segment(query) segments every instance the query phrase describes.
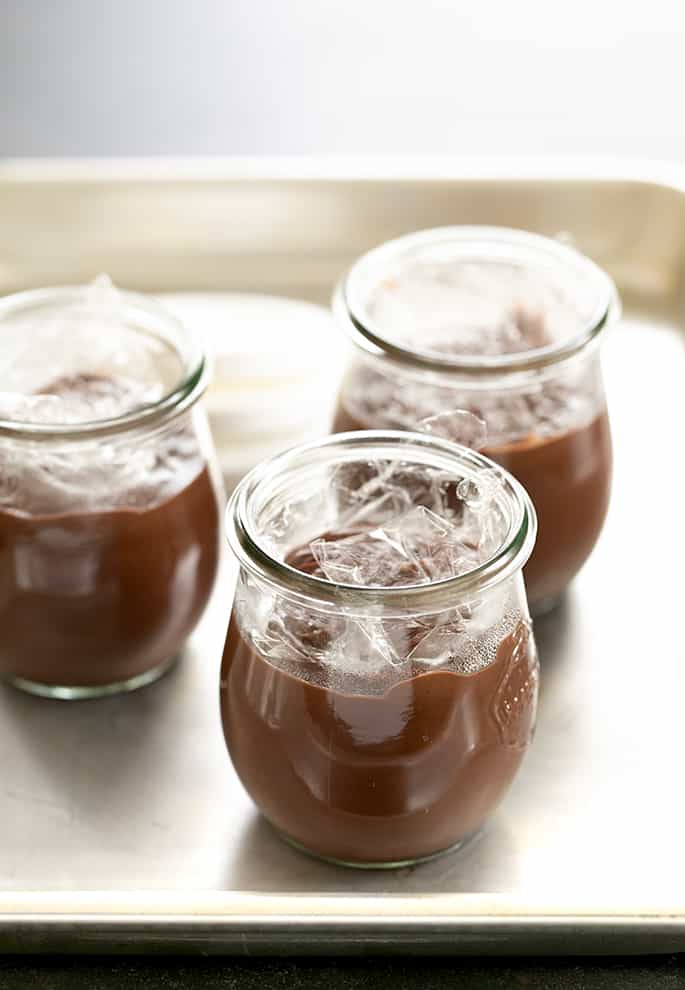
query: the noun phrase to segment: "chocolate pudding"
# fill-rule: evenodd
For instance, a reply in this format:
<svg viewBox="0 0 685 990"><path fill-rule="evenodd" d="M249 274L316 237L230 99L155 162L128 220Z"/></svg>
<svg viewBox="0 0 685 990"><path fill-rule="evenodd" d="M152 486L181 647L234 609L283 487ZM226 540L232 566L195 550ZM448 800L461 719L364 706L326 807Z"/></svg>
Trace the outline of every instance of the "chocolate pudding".
<svg viewBox="0 0 685 990"><path fill-rule="evenodd" d="M524 570L524 575L529 601L533 607L556 599L579 571L591 553L603 527L609 503L612 468L612 448L608 415L604 409L598 416L585 425L561 435L543 438L534 435L501 447L484 446L483 452L510 472L528 491L535 507L538 520L538 535L535 548Z"/></svg>
<svg viewBox="0 0 685 990"><path fill-rule="evenodd" d="M103 439L83 445L0 440L0 673L17 681L32 682L33 688L66 686L71 690L113 686L145 675L172 660L197 622L212 589L218 561L219 510L216 492L188 414L154 433ZM70 410L125 406L135 408L135 385L127 380L88 374L60 377L40 389L40 393L64 401Z"/></svg>
<svg viewBox="0 0 685 990"><path fill-rule="evenodd" d="M541 436L532 432L514 441L481 445L479 450L507 470L522 483L531 496L538 519L538 534L535 547L524 573L529 602L533 606L557 598L580 569L590 554L600 534L608 509L612 469L612 450L608 415L604 409L583 425L555 435ZM391 409L374 406L374 390L383 394L387 387L387 379L373 379L373 372L364 371L364 385L366 396L363 421L346 407L344 390L333 421L333 433L378 428L408 428L406 416L394 417ZM480 418L484 413L482 407L462 397L461 406ZM423 416L417 410L415 424L417 428ZM500 397L498 404L500 408L506 400Z"/></svg>
<svg viewBox="0 0 685 990"><path fill-rule="evenodd" d="M334 296L334 313L359 350L342 387L333 424L334 432L387 428L431 432L479 450L511 472L528 489L538 516L538 539L524 573L531 608L537 613L554 604L590 554L601 531L608 507L612 468L611 441L597 344L601 333L619 311L614 283L596 265L573 249L541 236L500 228L454 226L410 234L368 252L352 266ZM458 414L475 418L477 426L458 419Z"/></svg>
<svg viewBox="0 0 685 990"><path fill-rule="evenodd" d="M334 664L323 659L328 649L345 638L345 617L299 609L287 611L275 630L282 648L269 658L256 647L249 624L242 617L239 597L231 619L222 663L221 704L224 731L231 758L244 787L269 821L290 840L319 856L349 864L391 865L422 859L458 844L480 827L500 800L514 778L532 734L536 707L538 671L536 653L526 616L515 609L505 618L495 609L486 650L469 650L459 614L445 622L443 615L424 615L384 621L384 635L401 642L411 658L419 643L440 630L448 649L444 664L431 670L423 661L369 666L349 654ZM321 576L319 540L290 552L285 561L300 571ZM426 565L424 557L413 566L395 571L397 584L411 584ZM325 545L364 538L363 534L325 533L321 539Z"/></svg>

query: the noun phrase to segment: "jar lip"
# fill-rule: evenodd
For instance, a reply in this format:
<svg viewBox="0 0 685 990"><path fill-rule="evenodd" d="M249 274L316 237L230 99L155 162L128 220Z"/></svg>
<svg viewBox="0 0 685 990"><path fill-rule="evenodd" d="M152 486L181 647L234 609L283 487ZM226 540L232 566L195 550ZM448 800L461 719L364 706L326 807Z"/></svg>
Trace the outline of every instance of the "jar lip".
<svg viewBox="0 0 685 990"><path fill-rule="evenodd" d="M355 344L371 355L429 371L476 377L526 372L544 368L572 357L590 345L608 323L620 314L620 302L616 288L610 276L591 260L573 248L547 237L526 231L503 227L458 225L441 227L415 232L386 242L361 255L339 282L333 294L333 314ZM519 251L571 267L597 285L597 304L578 333L562 341L536 348L499 355L437 355L403 346L390 340L373 320L361 315L356 282L370 265L389 263L401 252L442 244L488 247L488 255L483 261L497 261L512 260L511 252Z"/></svg>
<svg viewBox="0 0 685 990"><path fill-rule="evenodd" d="M448 607L467 592L482 591L505 580L524 565L532 552L537 530L536 514L527 492L519 482L497 464L478 452L446 440L424 434L392 430L374 430L334 434L326 438L297 446L264 461L245 475L232 494L226 509L225 521L228 542L241 567L273 585L302 596L332 603L367 607L374 604L391 604L401 608L416 606ZM288 468L288 464L307 459L317 450L354 451L357 457L369 457L373 448L379 458L394 451L399 458L409 458L412 451L433 452L442 464L447 456L454 464L455 470L465 466L495 472L502 481L505 495L512 509L507 533L497 551L477 567L460 575L427 584L393 587L367 587L333 582L301 571L278 559L269 552L254 529L249 510L250 499L260 486Z"/></svg>
<svg viewBox="0 0 685 990"><path fill-rule="evenodd" d="M188 333L182 321L154 299L138 293L117 289L125 313L134 325L134 314L155 318L175 327L183 336L187 351L180 355L185 367L185 372L180 382L159 399L118 416L81 422L75 424L41 423L0 418L0 436L41 441L53 439L64 441L98 438L142 427L152 426L164 420L175 418L191 407L206 390L209 374L207 359L197 340ZM86 287L81 285L40 288L18 292L0 299L0 328L3 320L15 313L52 302L63 304L78 300Z"/></svg>

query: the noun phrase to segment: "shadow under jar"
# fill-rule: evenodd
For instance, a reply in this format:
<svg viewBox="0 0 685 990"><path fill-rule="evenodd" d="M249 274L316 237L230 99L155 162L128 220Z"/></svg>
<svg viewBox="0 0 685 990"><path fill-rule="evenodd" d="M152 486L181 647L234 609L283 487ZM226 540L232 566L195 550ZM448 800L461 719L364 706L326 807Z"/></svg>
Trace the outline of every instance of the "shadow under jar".
<svg viewBox="0 0 685 990"><path fill-rule="evenodd" d="M600 534L608 508L612 467L611 439L598 348L601 331L618 315L619 305L615 286L605 273L575 250L544 237L504 228L450 227L416 233L382 245L359 259L336 289L333 308L339 323L351 336L357 350L342 385L333 425L334 432L374 428L423 430L478 448L513 474L527 489L536 508L539 530L535 549L524 573L532 614L539 614L553 607L590 554Z"/></svg>
<svg viewBox="0 0 685 990"><path fill-rule="evenodd" d="M535 514L527 494L515 480L478 453L439 439L391 431L348 434L294 449L256 468L238 486L227 509L228 538L240 567L221 671L220 700L225 739L237 774L260 811L289 842L319 857L350 866L391 867L422 861L458 845L482 826L511 784L532 737L537 701L538 666L521 571L535 540Z"/></svg>
<svg viewBox="0 0 685 990"><path fill-rule="evenodd" d="M0 406L0 674L19 687L44 696L73 699L130 690L155 680L169 667L204 610L216 576L219 546L219 501L208 429L202 409L196 405L206 386L205 357L180 323L152 302L99 281L89 287L37 290L8 297L0 303L0 334L4 375Z"/></svg>

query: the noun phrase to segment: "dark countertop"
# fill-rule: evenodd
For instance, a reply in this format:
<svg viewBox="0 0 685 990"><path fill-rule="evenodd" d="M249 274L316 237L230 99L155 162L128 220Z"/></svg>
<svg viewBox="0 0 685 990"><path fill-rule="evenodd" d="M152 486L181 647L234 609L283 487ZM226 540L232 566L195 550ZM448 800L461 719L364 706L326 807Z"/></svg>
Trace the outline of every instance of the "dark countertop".
<svg viewBox="0 0 685 990"><path fill-rule="evenodd" d="M140 959L96 957L46 958L26 960L6 957L0 961L0 989L5 990L112 990L130 986L140 990L278 990L345 990L371 988L399 990L458 990L463 987L472 990L517 990L522 987L543 990L586 990L613 988L623 990L646 990L685 987L685 955L641 958L598 958L473 960L421 959L281 959L249 960L228 958Z"/></svg>

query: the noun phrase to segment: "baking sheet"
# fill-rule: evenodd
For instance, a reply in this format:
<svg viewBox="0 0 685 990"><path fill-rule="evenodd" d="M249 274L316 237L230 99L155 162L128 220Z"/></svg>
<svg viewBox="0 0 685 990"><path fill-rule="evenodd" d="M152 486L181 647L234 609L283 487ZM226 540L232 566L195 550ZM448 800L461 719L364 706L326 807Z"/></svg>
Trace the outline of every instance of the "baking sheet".
<svg viewBox="0 0 685 990"><path fill-rule="evenodd" d="M537 735L519 777L494 818L468 847L432 863L394 872L353 872L311 860L284 844L256 814L228 762L217 714L221 645L230 611L233 571L228 560L207 613L180 664L160 683L129 696L66 705L0 689L0 946L7 951L215 951L636 952L685 950L685 857L681 854L685 801L681 768L685 752L685 637L681 632L684 587L682 518L685 357L680 288L685 257L685 194L676 175L621 175L600 164L583 174L556 165L545 177L514 163L499 175L482 168L462 176L443 165L391 175L367 166L302 163L6 164L0 168L0 290L89 278L104 269L120 284L145 290L272 291L321 301L354 255L380 240L414 228L457 222L502 223L553 234L563 230L619 280L626 317L605 342L605 368L615 444L615 493L601 542L559 611L535 623L543 670Z"/></svg>

